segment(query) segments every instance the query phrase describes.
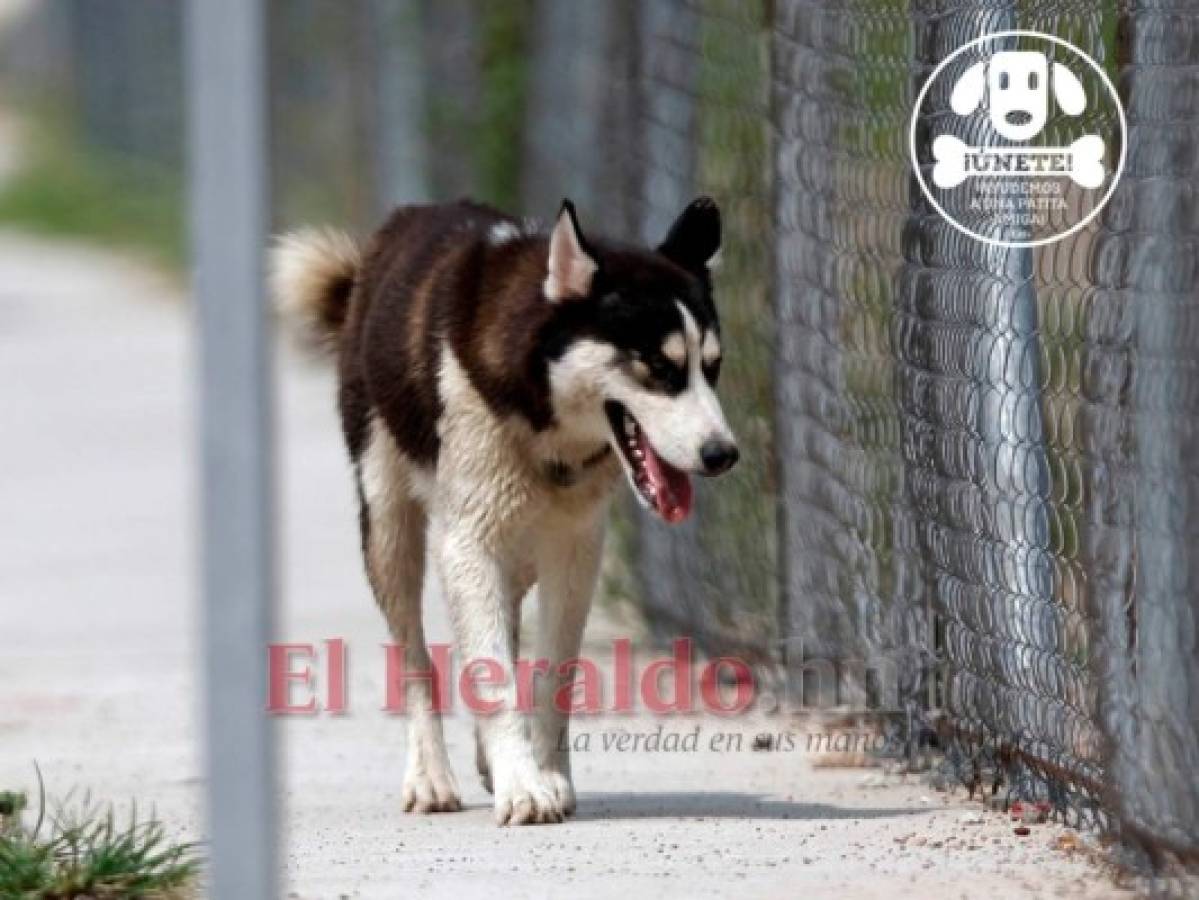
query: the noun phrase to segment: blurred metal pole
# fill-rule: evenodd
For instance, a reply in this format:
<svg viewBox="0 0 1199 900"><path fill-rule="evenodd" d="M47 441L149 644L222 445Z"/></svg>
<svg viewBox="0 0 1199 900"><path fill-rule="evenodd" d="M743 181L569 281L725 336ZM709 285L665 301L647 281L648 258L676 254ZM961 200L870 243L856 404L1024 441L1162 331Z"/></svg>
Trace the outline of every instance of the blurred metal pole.
<svg viewBox="0 0 1199 900"><path fill-rule="evenodd" d="M371 229L398 204L427 202L431 199L429 145L426 126L428 90L425 40L427 11L421 0L368 0L365 6L366 19L371 23L370 77L375 81L370 114L376 120L374 146L376 181L374 185L376 207L372 212Z"/></svg>
<svg viewBox="0 0 1199 900"><path fill-rule="evenodd" d="M266 899L277 895L275 733L264 710L266 645L272 634L274 579L271 389L262 261L267 209L264 3L260 0L190 0L186 25L190 137L192 237L199 338L203 540L202 558L207 694L206 720L211 897Z"/></svg>

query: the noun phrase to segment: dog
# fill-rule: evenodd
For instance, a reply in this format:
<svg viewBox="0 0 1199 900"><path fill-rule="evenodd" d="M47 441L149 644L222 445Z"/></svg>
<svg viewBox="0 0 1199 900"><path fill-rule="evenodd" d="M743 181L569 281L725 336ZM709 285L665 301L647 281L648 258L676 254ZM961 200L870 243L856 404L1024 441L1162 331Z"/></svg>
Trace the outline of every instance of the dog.
<svg viewBox="0 0 1199 900"><path fill-rule="evenodd" d="M553 674L535 681L531 714L516 709L513 681L521 599L536 583L539 599L536 656L558 674L560 662L576 658L599 570L607 507L622 474L641 503L667 523L681 523L693 509L691 475L718 476L737 463L738 448L715 392L724 353L709 270L722 242L719 209L705 196L685 208L656 249L586 236L568 199L549 231L472 201L397 208L364 248L338 231L305 231L282 237L271 254L275 300L336 355L340 417L357 487L362 545L368 579L395 641L406 653L405 672L431 670L420 614L426 548L439 573L461 657L498 659L508 679L490 693L501 709L476 720L477 764L500 824L560 822L575 809L568 745L568 717L552 700L570 676ZM428 678L404 679L410 738L401 798L404 810L425 813L461 808Z"/></svg>

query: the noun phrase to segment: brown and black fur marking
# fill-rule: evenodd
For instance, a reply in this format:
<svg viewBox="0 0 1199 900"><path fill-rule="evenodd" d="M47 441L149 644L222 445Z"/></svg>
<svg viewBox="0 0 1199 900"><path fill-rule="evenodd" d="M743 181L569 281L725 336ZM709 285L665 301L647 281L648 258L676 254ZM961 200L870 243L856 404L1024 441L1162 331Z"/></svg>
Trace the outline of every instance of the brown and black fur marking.
<svg viewBox="0 0 1199 900"><path fill-rule="evenodd" d="M442 412L438 391L442 349L447 342L478 392L499 417L519 415L537 432L553 425L547 366L575 340L592 334L619 346L655 345L663 332L680 327L675 298L682 300L699 322L716 324L707 278L665 257L666 244L659 253L603 242L587 244L601 265L587 301L553 304L542 294L549 240L544 234L525 235L518 220L488 206L465 200L450 204L400 207L371 240L357 277L339 344L340 411L351 458L357 461L365 448L371 413L379 414L404 453L415 463L432 468L438 456L437 422ZM498 242L488 239L496 225L508 225L516 236Z"/></svg>

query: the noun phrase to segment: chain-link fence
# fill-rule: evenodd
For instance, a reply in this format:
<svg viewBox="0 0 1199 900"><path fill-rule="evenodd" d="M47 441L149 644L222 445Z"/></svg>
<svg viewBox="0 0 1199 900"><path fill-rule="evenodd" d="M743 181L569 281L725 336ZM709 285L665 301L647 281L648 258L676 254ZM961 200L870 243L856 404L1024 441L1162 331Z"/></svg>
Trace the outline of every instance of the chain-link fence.
<svg viewBox="0 0 1199 900"><path fill-rule="evenodd" d="M968 781L1046 797L1066 816L1110 824L1154 857L1169 851L1192 860L1199 849L1199 679L1195 566L1187 549L1195 534L1199 360L1190 341L1199 320L1195 188L1199 10L1187 4L883 4L779 2L772 26L778 431L787 634L808 658L885 660L900 703L940 707L951 732L950 757ZM1117 84L1130 121L1128 168L1112 201L1094 224L1057 243L1035 248L994 247L962 234L931 208L911 178L906 127L920 86L937 63L978 35L1016 27L1065 36L1103 66ZM874 693L853 667L839 668L833 702L871 702Z"/></svg>
<svg viewBox="0 0 1199 900"><path fill-rule="evenodd" d="M705 651L782 664L795 705L883 710L939 727L949 761L970 785L1048 799L1062 816L1111 828L1155 863L1199 858L1199 517L1199 6L1182 0L935 3L931 0L611 0L600 5L531 0L505 3L295 0L271 5L273 158L278 220L342 219L366 228L390 202L471 193L529 214L550 215L563 193L577 199L585 221L654 241L695 193L714 194L725 214L726 249L716 282L727 351L721 390L745 458L729 478L700 487L695 518L673 530L626 512L619 531L630 586L657 635L691 634ZM926 201L908 158L908 125L919 90L937 63L978 35L1015 28L1044 31L1076 43L1113 79L1128 115L1126 172L1111 201L1094 222L1062 241L1035 248L990 247L955 230ZM169 164L179 152L168 109L177 103L171 4L105 3L72 0L52 13L72 63L38 70L66 74L88 141ZM943 116L950 98L932 91L926 118Z"/></svg>
<svg viewBox="0 0 1199 900"><path fill-rule="evenodd" d="M1116 41L1117 69L1130 120L1128 172L1097 235L1093 266L1094 301L1078 325L1085 376L1080 385L1089 425L1074 443L1085 486L1078 507L1086 526L1081 567L1091 588L1085 612L1092 649L1087 658L1104 765L1103 800L1123 830L1155 855L1168 851L1194 863L1199 855L1199 558L1194 549L1199 533L1199 259L1199 13L1194 4L1137 2L1121 7Z"/></svg>
<svg viewBox="0 0 1199 900"><path fill-rule="evenodd" d="M1193 349L1199 317L1199 206L1195 198L1199 144L1199 8L1186 3L842 2L778 0L770 6L699 3L647 7L644 132L649 234L684 196L705 189L739 212L729 215L734 264L718 277L719 298L730 327L729 360L745 353L750 374L723 387L750 432L757 475L700 504L699 521L681 535L646 532L640 542L644 595L652 618L667 627L702 631L721 653L774 642L796 705L898 711L937 726L952 766L970 786L1048 800L1063 818L1110 827L1157 864L1199 855L1199 590L1193 553L1199 483L1199 354ZM979 35L1020 28L1063 36L1096 60L1116 85L1129 117L1127 169L1111 203L1092 224L1059 242L1033 248L992 247L958 231L930 206L915 181L908 153L908 126L920 87L939 62ZM945 117L950 97L933 93L927 118ZM1091 112L1090 125L1114 133L1113 123Z"/></svg>

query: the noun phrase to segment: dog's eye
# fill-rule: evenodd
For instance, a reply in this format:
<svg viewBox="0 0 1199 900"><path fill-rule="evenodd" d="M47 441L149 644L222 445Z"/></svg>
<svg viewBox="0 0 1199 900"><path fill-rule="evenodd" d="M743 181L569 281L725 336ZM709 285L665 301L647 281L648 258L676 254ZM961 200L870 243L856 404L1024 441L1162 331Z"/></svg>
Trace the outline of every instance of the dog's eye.
<svg viewBox="0 0 1199 900"><path fill-rule="evenodd" d="M1038 77L1036 72L1029 74L1028 82L1028 86L1030 90L1037 90L1038 86Z"/></svg>
<svg viewBox="0 0 1199 900"><path fill-rule="evenodd" d="M1006 90L1009 86L1009 74L1005 72L1000 74L998 83L1001 90Z"/></svg>
<svg viewBox="0 0 1199 900"><path fill-rule="evenodd" d="M702 366L703 372L708 381L715 387L721 370L722 357L719 356L709 362L705 361Z"/></svg>
<svg viewBox="0 0 1199 900"><path fill-rule="evenodd" d="M661 354L647 353L634 362L633 371L649 388L674 393L680 391L686 386L686 374L684 370Z"/></svg>
<svg viewBox="0 0 1199 900"><path fill-rule="evenodd" d="M681 368L679 364L663 355L655 354L649 357L650 365L651 369L656 377L662 378L666 378L681 371Z"/></svg>

